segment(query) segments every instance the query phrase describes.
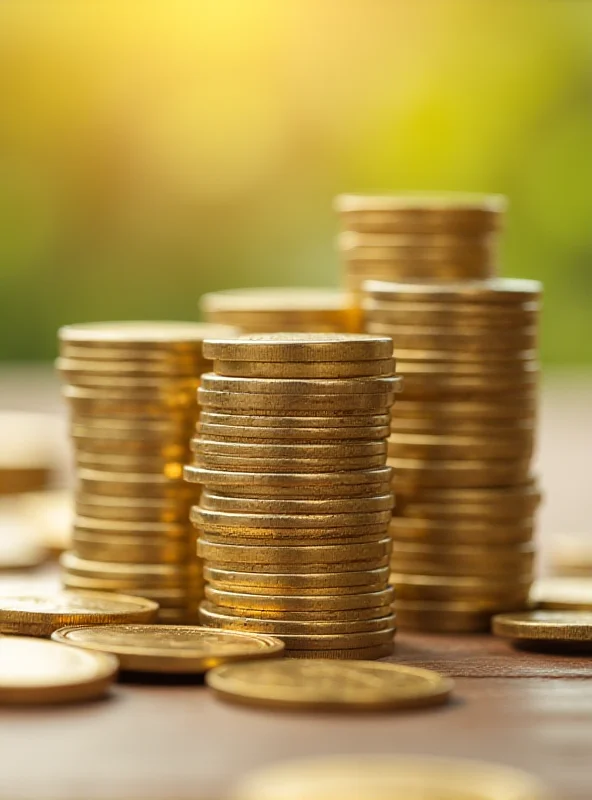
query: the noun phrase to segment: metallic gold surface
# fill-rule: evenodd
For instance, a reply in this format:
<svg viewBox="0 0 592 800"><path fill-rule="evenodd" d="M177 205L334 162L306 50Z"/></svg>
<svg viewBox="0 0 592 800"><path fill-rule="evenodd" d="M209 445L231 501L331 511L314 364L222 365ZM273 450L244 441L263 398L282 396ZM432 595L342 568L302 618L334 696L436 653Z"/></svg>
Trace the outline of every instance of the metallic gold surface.
<svg viewBox="0 0 592 800"><path fill-rule="evenodd" d="M0 705L41 704L54 704L89 700L104 694L116 677L118 666L117 658L103 653L89 653L52 642L17 636L2 636L0 640Z"/></svg>
<svg viewBox="0 0 592 800"><path fill-rule="evenodd" d="M122 670L164 673L202 673L215 667L233 661L274 657L280 656L284 648L281 641L270 636L222 631L214 629L189 626L143 625L103 625L98 627L65 627L53 633L52 639L95 653L107 653L117 656Z"/></svg>
<svg viewBox="0 0 592 800"><path fill-rule="evenodd" d="M221 698L237 702L283 708L325 710L391 710L420 707L446 702L453 689L453 681L431 671L399 665L370 663L362 661L341 664L330 661L301 661L281 660L259 665L250 664L221 666L207 675L206 682Z"/></svg>

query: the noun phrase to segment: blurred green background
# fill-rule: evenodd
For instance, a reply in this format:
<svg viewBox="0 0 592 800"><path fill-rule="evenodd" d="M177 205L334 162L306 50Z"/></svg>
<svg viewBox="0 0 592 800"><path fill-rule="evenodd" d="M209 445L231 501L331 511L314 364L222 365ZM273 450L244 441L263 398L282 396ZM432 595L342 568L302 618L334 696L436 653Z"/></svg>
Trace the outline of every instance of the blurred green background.
<svg viewBox="0 0 592 800"><path fill-rule="evenodd" d="M37 360L54 356L56 327L70 321L131 318L196 318L198 297L203 291L247 285L330 285L339 282L339 264L332 244L337 225L330 203L337 192L355 189L449 189L508 193L511 203L503 254L504 274L540 278L546 283L543 348L546 363L592 363L592 3L585 0L247 0L116 0L55 0L51 2L3 0L0 13L0 359Z"/></svg>

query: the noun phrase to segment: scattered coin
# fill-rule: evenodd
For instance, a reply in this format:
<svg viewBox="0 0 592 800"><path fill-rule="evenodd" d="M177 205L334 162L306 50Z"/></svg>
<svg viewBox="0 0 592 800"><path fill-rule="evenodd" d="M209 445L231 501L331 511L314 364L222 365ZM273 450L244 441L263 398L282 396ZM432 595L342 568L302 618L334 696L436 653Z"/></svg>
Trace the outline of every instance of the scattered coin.
<svg viewBox="0 0 592 800"><path fill-rule="evenodd" d="M284 644L274 637L240 632L232 632L186 625L102 625L89 627L64 627L52 633L52 639L87 651L114 654L119 660L121 669L138 672L199 674L228 662L275 657L282 654Z"/></svg>
<svg viewBox="0 0 592 800"><path fill-rule="evenodd" d="M498 636L511 639L517 642L532 642L541 644L570 645L576 645L587 648L592 647L592 611L535 610L516 614L502 614L494 617L492 624L493 633Z"/></svg>
<svg viewBox="0 0 592 800"><path fill-rule="evenodd" d="M453 681L434 672L407 666L359 661L352 661L345 664L322 660L284 660L258 664L246 664L221 666L207 675L206 683L221 697L235 702L273 707L322 710L392 710L421 707L445 702L453 690Z"/></svg>
<svg viewBox="0 0 592 800"><path fill-rule="evenodd" d="M399 756L377 755L357 756L345 755L289 762L264 768L244 778L231 795L231 800L359 800L366 797L375 800L458 800L462 797L472 800L550 800L551 794L535 776L506 766L471 760L456 760L417 756Z"/></svg>
<svg viewBox="0 0 592 800"><path fill-rule="evenodd" d="M104 694L115 678L118 670L118 661L113 655L86 652L54 642L18 636L1 636L0 641L0 703L4 705L62 703L89 700Z"/></svg>

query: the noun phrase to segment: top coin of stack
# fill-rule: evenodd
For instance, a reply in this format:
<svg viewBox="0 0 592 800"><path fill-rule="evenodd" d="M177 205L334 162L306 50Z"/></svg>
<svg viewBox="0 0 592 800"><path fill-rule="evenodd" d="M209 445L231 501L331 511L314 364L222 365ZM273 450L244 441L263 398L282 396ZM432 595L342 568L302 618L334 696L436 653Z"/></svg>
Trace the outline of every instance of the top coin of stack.
<svg viewBox="0 0 592 800"><path fill-rule="evenodd" d="M345 334L286 334L245 336L234 340L207 341L203 348L219 372L204 376L198 397L202 408L197 437L193 440L194 464L184 469L187 481L204 483L201 503L192 510L192 519L199 530L198 551L205 561L206 600L201 606L202 622L216 627L272 634L282 638L290 655L320 657L375 658L390 653L395 622L391 612L392 592L388 584L390 544L388 528L393 500L389 485L390 470L385 466L389 413L400 379L393 376L392 341L388 337Z"/></svg>
<svg viewBox="0 0 592 800"><path fill-rule="evenodd" d="M359 309L354 307L347 293L335 289L319 288L286 287L282 288L251 288L216 292L203 295L200 301L201 310L207 322L237 326L247 333L257 333L283 331L306 332L356 332L361 330L361 314Z"/></svg>
<svg viewBox="0 0 592 800"><path fill-rule="evenodd" d="M67 383L64 392L71 410L71 434L75 447L77 474L76 505L72 551L63 556L64 582L67 588L98 590L143 595L161 604L160 621L187 621L202 590L201 567L195 554L195 535L188 519L190 506L198 497L182 480L183 465L189 459L189 440L197 417L194 400L200 374L211 366L202 353L203 339L209 335L232 335L236 329L195 323L159 322L116 322L66 326L60 330L60 356L56 365Z"/></svg>
<svg viewBox="0 0 592 800"><path fill-rule="evenodd" d="M470 630L488 628L491 613L525 606L532 578L534 515L541 496L530 471L535 441L538 373L537 328L541 289L539 282L511 279L493 279L452 284L365 283L365 324L368 331L392 336L399 370L405 379L404 396L391 423L388 463L395 469L398 504L392 523L394 582L398 592L400 624L440 630Z"/></svg>
<svg viewBox="0 0 592 800"><path fill-rule="evenodd" d="M488 278L497 275L497 233L501 229L506 202L502 196L428 193L424 194L378 195L341 195L336 198L335 207L341 220L343 230L338 239L338 248L345 267L346 287L355 294L359 294L364 280L405 281L435 281L440 282Z"/></svg>

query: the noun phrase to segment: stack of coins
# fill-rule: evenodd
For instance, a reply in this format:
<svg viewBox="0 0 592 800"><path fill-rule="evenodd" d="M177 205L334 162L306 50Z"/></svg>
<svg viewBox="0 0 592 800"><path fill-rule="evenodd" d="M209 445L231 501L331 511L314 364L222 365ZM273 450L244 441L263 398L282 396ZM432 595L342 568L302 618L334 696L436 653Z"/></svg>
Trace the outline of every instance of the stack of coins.
<svg viewBox="0 0 592 800"><path fill-rule="evenodd" d="M429 193L416 195L339 195L334 203L344 229L338 238L338 248L345 268L346 288L359 297L364 280L398 281L434 281L441 282L489 278L497 275L497 234L501 227L506 203L504 197L498 196Z"/></svg>
<svg viewBox="0 0 592 800"><path fill-rule="evenodd" d="M197 416L194 399L200 374L212 367L201 352L205 336L234 334L234 329L194 323L154 322L74 324L60 329L60 357L56 365L67 384L63 390L71 411L71 436L74 445L77 483L72 551L62 556L63 582L67 588L118 592L144 596L160 603L159 621L182 622L195 620L195 605L202 594L203 574L195 552L195 533L189 521L189 509L197 498L197 487L188 487L182 476L183 466L189 459L189 443Z"/></svg>
<svg viewBox="0 0 592 800"><path fill-rule="evenodd" d="M231 341L207 340L203 352L214 361L214 373L203 376L198 398L202 408L197 437L193 440L194 464L185 469L186 480L204 484L201 502L192 512L192 520L199 529L198 552L204 560L206 601L201 604L201 622L221 628L279 635L290 655L302 657L377 658L391 653L394 632L393 597L388 582L391 545L388 530L393 505L389 467L385 467L390 408L401 379L395 377L390 337L344 334L285 334L244 336Z"/></svg>
<svg viewBox="0 0 592 800"><path fill-rule="evenodd" d="M291 288L259 288L222 291L203 295L200 301L201 311L207 322L237 326L245 333L258 333L282 331L299 332L357 332L361 330L361 314L347 293L334 289L289 287Z"/></svg>
<svg viewBox="0 0 592 800"><path fill-rule="evenodd" d="M535 441L537 385L538 380L537 329L541 291L539 282L507 279L485 281L453 284L393 284L369 282L365 285L365 324L368 332L392 336L399 371L404 377L404 395L391 422L388 463L394 468L397 505L391 527L393 538L393 582L398 593L397 609L399 625L432 630L470 631L488 628L491 613L525 606L532 578L534 516L541 496L530 468Z"/></svg>

